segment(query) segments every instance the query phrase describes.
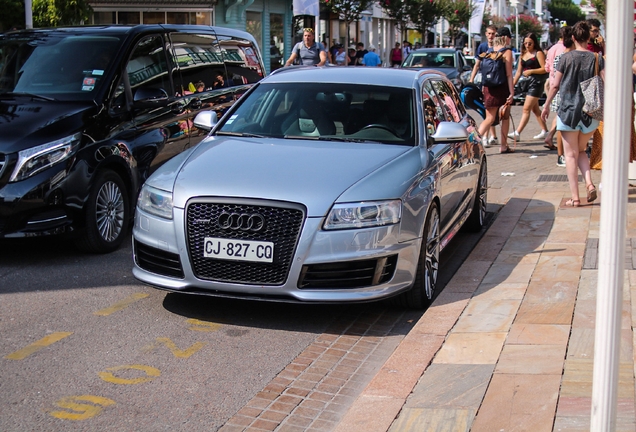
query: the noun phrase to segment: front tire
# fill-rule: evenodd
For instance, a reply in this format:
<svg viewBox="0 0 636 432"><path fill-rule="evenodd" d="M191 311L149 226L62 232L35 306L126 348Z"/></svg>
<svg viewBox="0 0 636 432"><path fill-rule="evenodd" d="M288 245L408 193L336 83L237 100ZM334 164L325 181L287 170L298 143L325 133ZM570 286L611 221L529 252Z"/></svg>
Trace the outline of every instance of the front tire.
<svg viewBox="0 0 636 432"><path fill-rule="evenodd" d="M120 177L115 172L108 171L98 174L92 187L85 209L85 229L81 237L76 240L77 247L84 251L94 253L108 253L114 251L120 246L127 234L130 217L130 202L126 186Z"/></svg>
<svg viewBox="0 0 636 432"><path fill-rule="evenodd" d="M430 206L425 225L419 259L414 283L411 289L403 293L396 298L396 302L401 306L416 309L422 309L428 307L432 302L434 298L436 290L439 268L440 246L439 231L440 233L440 219L438 205L434 203Z"/></svg>
<svg viewBox="0 0 636 432"><path fill-rule="evenodd" d="M487 167L485 159L481 164L479 175L476 188L474 203L472 210L464 225L465 230L471 232L479 232L485 224L487 201L487 191L488 187L487 180Z"/></svg>

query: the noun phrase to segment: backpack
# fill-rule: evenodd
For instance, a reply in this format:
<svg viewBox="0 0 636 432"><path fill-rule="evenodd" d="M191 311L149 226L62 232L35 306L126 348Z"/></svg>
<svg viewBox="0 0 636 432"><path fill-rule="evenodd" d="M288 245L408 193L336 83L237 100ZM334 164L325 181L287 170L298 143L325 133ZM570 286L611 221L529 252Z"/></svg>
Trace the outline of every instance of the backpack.
<svg viewBox="0 0 636 432"><path fill-rule="evenodd" d="M482 85L488 87L495 87L504 84L507 80L506 71L503 53L510 48L505 47L496 52L493 51L480 54L479 57L481 61L480 68L482 76Z"/></svg>

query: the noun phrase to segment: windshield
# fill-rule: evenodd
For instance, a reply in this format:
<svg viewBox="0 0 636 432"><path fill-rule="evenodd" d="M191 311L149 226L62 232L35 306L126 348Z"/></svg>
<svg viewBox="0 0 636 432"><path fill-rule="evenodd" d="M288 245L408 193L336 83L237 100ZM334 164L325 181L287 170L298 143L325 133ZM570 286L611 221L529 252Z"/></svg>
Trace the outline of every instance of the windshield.
<svg viewBox="0 0 636 432"><path fill-rule="evenodd" d="M428 51L426 52L417 52L411 53L404 63L403 67L422 67L445 68L455 68L455 57L453 53L440 51Z"/></svg>
<svg viewBox="0 0 636 432"><path fill-rule="evenodd" d="M314 83L265 83L260 85L241 102L239 107L217 130L218 135L230 134L235 135L303 139L360 142L378 142L394 144L415 145L415 128L413 104L413 92L406 88L354 84Z"/></svg>
<svg viewBox="0 0 636 432"><path fill-rule="evenodd" d="M53 32L49 33L14 33L0 37L0 93L23 93L60 100L93 100L103 81L108 68L112 66L112 60L121 41L116 37L109 36L77 35Z"/></svg>

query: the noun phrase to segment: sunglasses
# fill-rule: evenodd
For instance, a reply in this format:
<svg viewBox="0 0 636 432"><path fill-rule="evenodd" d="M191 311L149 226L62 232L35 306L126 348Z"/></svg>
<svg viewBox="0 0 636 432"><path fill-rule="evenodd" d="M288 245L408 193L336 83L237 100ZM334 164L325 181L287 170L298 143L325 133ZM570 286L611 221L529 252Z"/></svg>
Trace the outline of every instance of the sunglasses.
<svg viewBox="0 0 636 432"><path fill-rule="evenodd" d="M312 28L305 28L304 27L303 32L308 32L313 34L314 33L314 29Z"/></svg>

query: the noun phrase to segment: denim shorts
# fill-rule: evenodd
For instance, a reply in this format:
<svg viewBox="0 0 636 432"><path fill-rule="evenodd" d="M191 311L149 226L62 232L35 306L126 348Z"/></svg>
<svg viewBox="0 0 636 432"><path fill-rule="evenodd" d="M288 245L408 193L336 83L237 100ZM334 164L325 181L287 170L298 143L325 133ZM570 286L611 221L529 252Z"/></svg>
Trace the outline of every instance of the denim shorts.
<svg viewBox="0 0 636 432"><path fill-rule="evenodd" d="M591 119L591 123L589 126L585 126L581 121L573 128L566 125L562 122L557 115L557 131L579 131L584 134L587 134L597 129L600 123L599 120Z"/></svg>

